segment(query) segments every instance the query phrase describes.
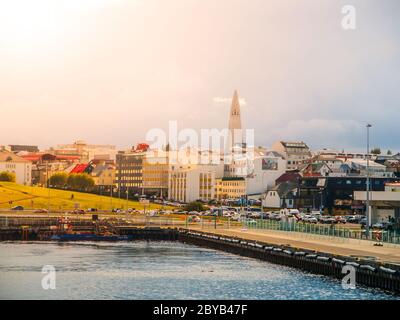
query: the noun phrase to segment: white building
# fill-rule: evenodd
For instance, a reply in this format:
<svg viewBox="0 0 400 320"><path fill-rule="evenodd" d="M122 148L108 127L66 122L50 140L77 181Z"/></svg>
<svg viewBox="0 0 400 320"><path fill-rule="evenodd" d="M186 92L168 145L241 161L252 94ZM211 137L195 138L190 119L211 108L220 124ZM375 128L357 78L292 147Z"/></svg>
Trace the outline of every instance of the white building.
<svg viewBox="0 0 400 320"><path fill-rule="evenodd" d="M273 144L272 149L273 150L283 155L283 156L287 161L287 170L292 170L299 169L297 168L312 156L312 155L310 150L306 143L302 142L296 142L278 141Z"/></svg>
<svg viewBox="0 0 400 320"><path fill-rule="evenodd" d="M280 176L286 172L286 160L279 153L272 151L266 152L255 152L253 161L250 165L249 173L246 177L247 185L247 195L262 194L267 190L275 186L275 182Z"/></svg>
<svg viewBox="0 0 400 320"><path fill-rule="evenodd" d="M208 165L181 165L177 164L171 166L169 174L169 179L168 198L172 200L187 203L198 200L201 200L206 202L215 199L216 171L218 166Z"/></svg>
<svg viewBox="0 0 400 320"><path fill-rule="evenodd" d="M0 150L0 172L7 172L15 174L16 182L19 184L27 185L31 185L32 173L32 166L31 162L26 160L23 158L18 156L11 152L3 150Z"/></svg>
<svg viewBox="0 0 400 320"><path fill-rule="evenodd" d="M266 192L262 200L262 207L269 209L292 208L294 207L294 198L297 192L297 184L292 182L284 182L272 188Z"/></svg>
<svg viewBox="0 0 400 320"><path fill-rule="evenodd" d="M370 159L368 164L369 168L369 172L371 177L394 177L394 173L389 171L388 171L386 166L375 162L371 160ZM367 160L365 159L349 159L344 163L348 164L352 171L354 173L365 176L367 173Z"/></svg>
<svg viewBox="0 0 400 320"><path fill-rule="evenodd" d="M372 224L377 223L385 222L389 221L389 217L396 220L398 223L400 220L400 183L387 183L385 186L385 191L370 191L370 206L371 218ZM367 196L365 191L354 191L354 200L357 200L365 202Z"/></svg>

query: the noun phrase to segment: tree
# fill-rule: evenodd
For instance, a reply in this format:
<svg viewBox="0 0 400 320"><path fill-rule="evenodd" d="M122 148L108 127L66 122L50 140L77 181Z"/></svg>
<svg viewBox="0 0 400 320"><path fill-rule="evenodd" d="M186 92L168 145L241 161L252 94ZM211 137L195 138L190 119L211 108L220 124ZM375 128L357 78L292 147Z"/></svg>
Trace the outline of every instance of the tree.
<svg viewBox="0 0 400 320"><path fill-rule="evenodd" d="M89 191L93 188L94 184L94 182L93 178L89 175L85 173L81 174L70 174L67 179L67 184L69 188L74 190L81 191Z"/></svg>
<svg viewBox="0 0 400 320"><path fill-rule="evenodd" d="M49 181L50 186L58 188L64 188L67 184L68 175L67 174L63 172L53 174L50 178Z"/></svg>
<svg viewBox="0 0 400 320"><path fill-rule="evenodd" d="M195 211L199 212L207 210L206 209L203 204L203 203L198 201L194 201L194 202L189 203L185 206L185 210L188 211Z"/></svg>
<svg viewBox="0 0 400 320"><path fill-rule="evenodd" d="M370 153L376 155L380 155L381 153L381 149L377 147L375 148L373 148Z"/></svg>
<svg viewBox="0 0 400 320"><path fill-rule="evenodd" d="M392 155L392 151L390 150L388 150L387 153L387 155Z"/></svg>
<svg viewBox="0 0 400 320"><path fill-rule="evenodd" d="M5 171L2 171L4 172L0 172L0 181L11 182L15 182L16 178L15 179L15 175L16 174Z"/></svg>

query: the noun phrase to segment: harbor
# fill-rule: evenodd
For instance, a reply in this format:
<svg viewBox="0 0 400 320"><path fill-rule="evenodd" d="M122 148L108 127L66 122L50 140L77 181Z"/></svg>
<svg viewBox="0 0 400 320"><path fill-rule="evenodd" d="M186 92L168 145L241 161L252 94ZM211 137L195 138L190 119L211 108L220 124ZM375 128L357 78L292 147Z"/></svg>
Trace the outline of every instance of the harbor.
<svg viewBox="0 0 400 320"><path fill-rule="evenodd" d="M346 241L336 238L321 236L317 239L307 234L289 234L285 232L265 230L253 230L235 225L227 225L221 222L212 221L200 224L193 223L189 224L185 220L159 217L137 217L133 218L121 217L104 218L97 215L82 217L15 217L1 216L0 221L0 240L5 241L13 241L74 242L100 242L161 241L178 242L216 250L285 266L314 274L321 275L336 279L342 279L344 275L342 271L344 266L352 266L356 269L357 284L377 288L395 293L400 293L400 266L398 262L398 245L375 246L371 241L350 239Z"/></svg>

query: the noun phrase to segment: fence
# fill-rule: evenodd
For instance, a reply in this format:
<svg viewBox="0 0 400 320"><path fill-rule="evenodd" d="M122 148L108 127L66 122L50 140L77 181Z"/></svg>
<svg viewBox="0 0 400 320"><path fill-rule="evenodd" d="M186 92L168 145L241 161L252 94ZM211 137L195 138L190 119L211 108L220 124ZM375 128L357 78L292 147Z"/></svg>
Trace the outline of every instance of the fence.
<svg viewBox="0 0 400 320"><path fill-rule="evenodd" d="M367 231L359 228L353 228L331 224L330 225L314 224L292 221L287 222L283 221L278 221L259 219L261 220L247 221L242 224L249 229L259 229L283 231L316 235L334 237L348 239L358 239L371 240L377 242L383 242L387 243L400 244L400 233L395 231L385 230L370 230L367 236Z"/></svg>

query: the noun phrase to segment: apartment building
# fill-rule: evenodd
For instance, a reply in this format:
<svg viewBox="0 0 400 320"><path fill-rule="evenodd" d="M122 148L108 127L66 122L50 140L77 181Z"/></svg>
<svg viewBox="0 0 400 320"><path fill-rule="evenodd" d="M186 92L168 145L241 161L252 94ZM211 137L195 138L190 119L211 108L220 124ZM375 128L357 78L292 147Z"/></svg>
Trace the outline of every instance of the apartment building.
<svg viewBox="0 0 400 320"><path fill-rule="evenodd" d="M215 195L217 200L222 201L220 200L236 199L240 199L241 197L246 195L246 179L242 177L224 177L216 179Z"/></svg>
<svg viewBox="0 0 400 320"><path fill-rule="evenodd" d="M172 165L169 171L169 179L168 198L175 201L186 203L198 200L201 200L205 202L215 199L215 166L209 165Z"/></svg>
<svg viewBox="0 0 400 320"><path fill-rule="evenodd" d="M143 175L142 173L143 182L142 186L143 188L143 192L147 195L154 195L163 198L168 196L168 185L169 171L170 167L168 153L159 154L147 153L143 160Z"/></svg>
<svg viewBox="0 0 400 320"><path fill-rule="evenodd" d="M143 190L142 186L143 178L143 161L145 154L144 152L128 151L120 151L116 156L115 184L117 187L120 195L125 194L129 191L129 194L142 194Z"/></svg>

